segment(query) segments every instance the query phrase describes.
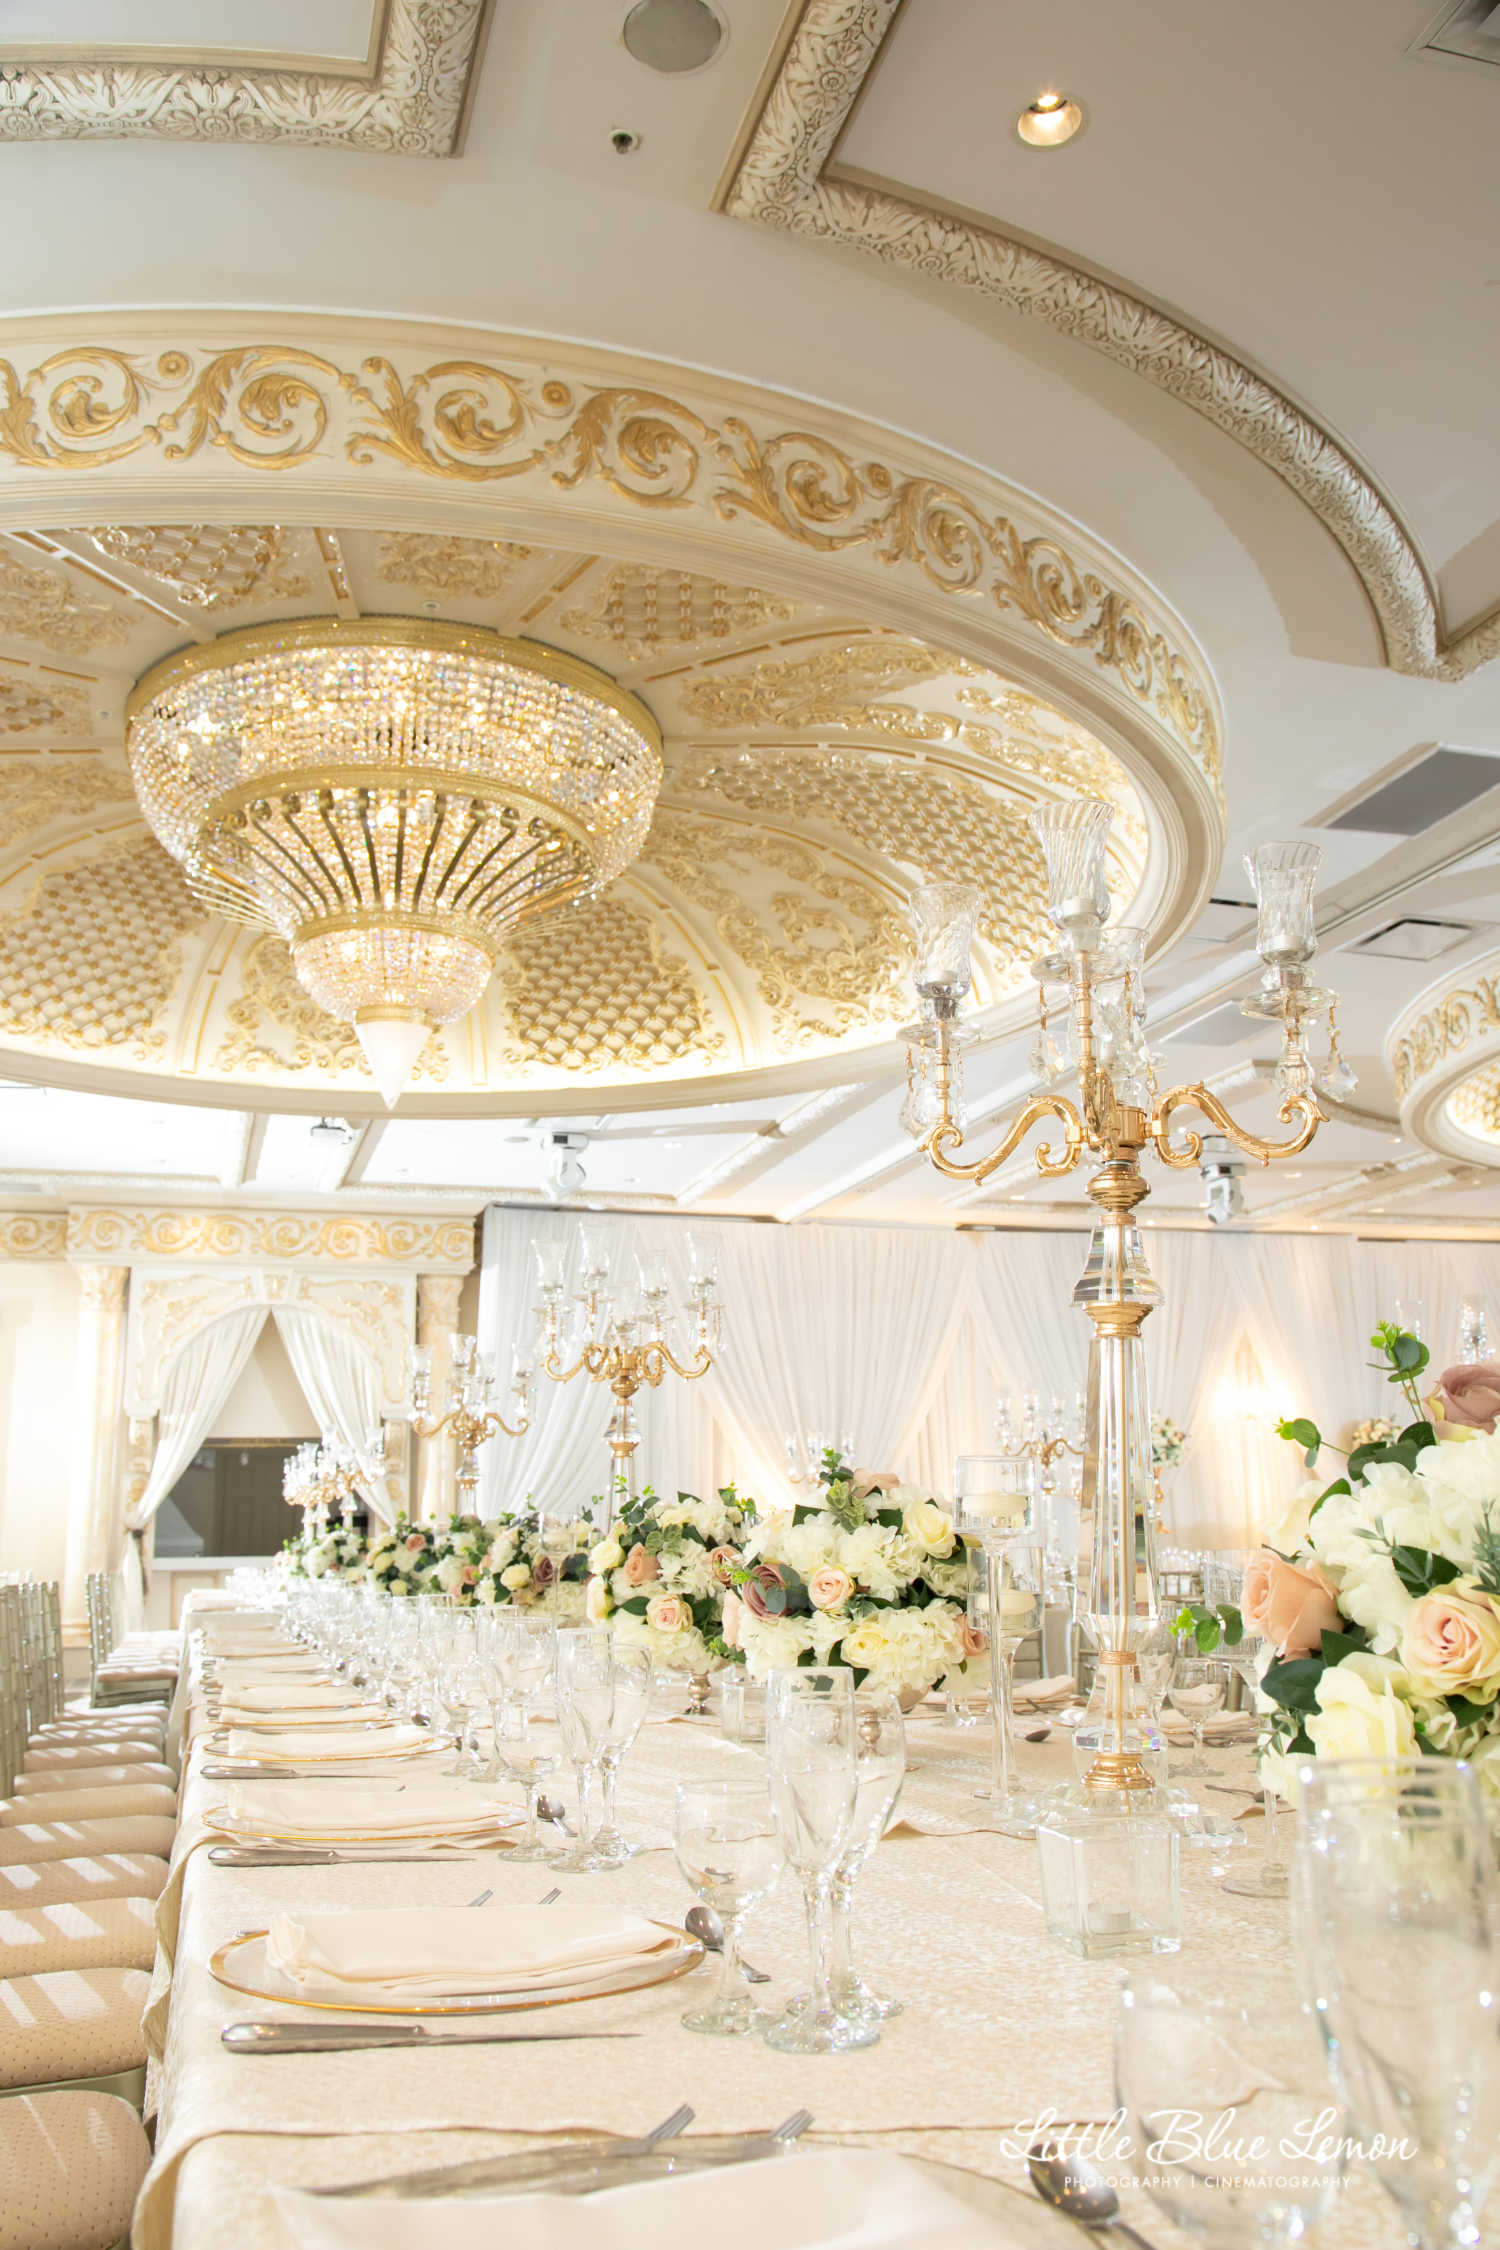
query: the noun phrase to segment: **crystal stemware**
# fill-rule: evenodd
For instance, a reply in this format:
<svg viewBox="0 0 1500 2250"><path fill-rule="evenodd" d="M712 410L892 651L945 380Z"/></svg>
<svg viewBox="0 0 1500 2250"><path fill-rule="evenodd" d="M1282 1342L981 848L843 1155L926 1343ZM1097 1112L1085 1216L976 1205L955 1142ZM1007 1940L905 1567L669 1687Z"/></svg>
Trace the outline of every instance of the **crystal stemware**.
<svg viewBox="0 0 1500 2250"><path fill-rule="evenodd" d="M558 1633L556 1648L556 1698L558 1723L564 1749L574 1768L579 1801L579 1840L576 1857L584 1857L594 1834L593 1782L611 1718L614 1689L611 1636L607 1628L573 1627Z"/></svg>
<svg viewBox="0 0 1500 2250"><path fill-rule="evenodd" d="M1174 1665L1168 1690L1168 1699L1179 1716L1187 1720L1192 1730L1195 1756L1180 1770L1181 1776L1206 1776L1214 1771L1204 1755L1204 1730L1207 1720L1224 1707L1227 1691L1226 1667L1220 1659L1200 1657L1180 1657Z"/></svg>
<svg viewBox="0 0 1500 2250"><path fill-rule="evenodd" d="M743 1984L738 1945L744 1916L773 1890L784 1865L783 1847L764 1784L759 1778L737 1777L684 1783L677 1785L674 1842L678 1865L689 1886L720 1919L724 1932L721 1968L716 1990L708 2006L685 2013L681 2020L686 2029L707 2034L736 2037L763 2026L764 2019Z"/></svg>
<svg viewBox="0 0 1500 2250"><path fill-rule="evenodd" d="M879 2035L872 2024L855 2023L841 2014L832 1996L831 1886L848 1838L856 1803L854 1676L847 1668L804 1667L775 1673L770 1680L767 1701L767 1765L771 1803L787 1860L802 1878L809 1930L812 1981L806 2002L789 2007L766 2031L767 2043L780 2051L804 2054L830 2053L873 2044Z"/></svg>
<svg viewBox="0 0 1500 2250"><path fill-rule="evenodd" d="M1151 2200L1192 2239L1218 2250L1295 2244L1333 2206L1344 2165L1344 2134L1329 2094L1315 2014L1274 1977L1260 1982L1253 2003L1243 2004L1183 1972L1166 1974L1154 1967L1131 1976L1123 1989L1116 2036L1116 2094L1135 2171Z"/></svg>
<svg viewBox="0 0 1500 2250"><path fill-rule="evenodd" d="M1041 1630L1043 1607L1044 1551L1029 1538L1000 1540L990 1536L970 1550L969 1619L972 1631L989 1639L992 1686L992 1778L989 1786L976 1789L975 1795L988 1800L993 1825L1003 1833L1028 1836L1034 1829L1040 1800L1020 1783L1015 1741L1013 1691L1015 1657L1028 1636Z"/></svg>
<svg viewBox="0 0 1500 2250"><path fill-rule="evenodd" d="M852 1911L856 1882L885 1832L902 1787L906 1769L905 1729L899 1699L893 1690L864 1688L856 1692L854 1734L856 1801L847 1839L833 1874L831 1893L833 1928L832 1995L839 2012L854 2022L877 2023L900 2012L901 2002L874 1991L856 1971L852 1948Z"/></svg>
<svg viewBox="0 0 1500 2250"><path fill-rule="evenodd" d="M601 1822L585 1850L573 1862L578 1871L606 1871L625 1865L638 1851L619 1831L614 1811L619 1765L638 1734L651 1702L652 1664L648 1651L624 1647L614 1642L611 1655L612 1695L610 1713L600 1746L599 1763L602 1786Z"/></svg>
<svg viewBox="0 0 1500 2250"><path fill-rule="evenodd" d="M1496 1977L1495 1932L1500 1922L1500 1891L1480 1788L1465 1762L1433 1759L1318 1761L1302 1767L1293 1902L1294 1939L1305 1996L1313 2003L1327 2048L1330 2074L1348 2113L1351 2135L1393 2201L1416 2250L1452 2250L1483 2241L1480 2217L1500 2168L1500 1980Z"/></svg>

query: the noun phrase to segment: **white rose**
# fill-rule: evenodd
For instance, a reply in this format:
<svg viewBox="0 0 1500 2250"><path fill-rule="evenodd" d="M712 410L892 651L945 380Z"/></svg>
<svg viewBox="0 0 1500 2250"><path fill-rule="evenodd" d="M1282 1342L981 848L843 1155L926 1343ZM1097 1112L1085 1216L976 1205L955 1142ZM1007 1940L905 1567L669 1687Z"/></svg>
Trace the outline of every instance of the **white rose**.
<svg viewBox="0 0 1500 2250"><path fill-rule="evenodd" d="M585 1614L591 1624L602 1624L611 1614L612 1607L606 1583L601 1577L591 1577L587 1584L585 1603Z"/></svg>
<svg viewBox="0 0 1500 2250"><path fill-rule="evenodd" d="M1284 1557L1291 1558L1306 1544L1309 1536L1311 1511L1320 1494L1325 1488L1325 1480L1310 1478L1303 1482L1281 1516L1263 1532L1263 1543Z"/></svg>
<svg viewBox="0 0 1500 2250"><path fill-rule="evenodd" d="M531 1571L529 1565L519 1562L510 1566L500 1574L500 1583L507 1591L514 1591L529 1584L531 1577Z"/></svg>
<svg viewBox="0 0 1500 2250"><path fill-rule="evenodd" d="M1319 1709L1304 1722L1317 1756L1326 1758L1405 1757L1416 1754L1416 1738L1412 1711L1397 1691L1407 1678L1399 1666L1382 1657L1359 1652L1324 1670L1315 1689Z"/></svg>
<svg viewBox="0 0 1500 2250"><path fill-rule="evenodd" d="M612 1535L594 1545L589 1554L589 1567L592 1575L602 1577L622 1566L625 1554L618 1538Z"/></svg>
<svg viewBox="0 0 1500 2250"><path fill-rule="evenodd" d="M935 1502L929 1499L915 1502L903 1508L903 1532L928 1555L943 1559L952 1554L955 1536L952 1518Z"/></svg>

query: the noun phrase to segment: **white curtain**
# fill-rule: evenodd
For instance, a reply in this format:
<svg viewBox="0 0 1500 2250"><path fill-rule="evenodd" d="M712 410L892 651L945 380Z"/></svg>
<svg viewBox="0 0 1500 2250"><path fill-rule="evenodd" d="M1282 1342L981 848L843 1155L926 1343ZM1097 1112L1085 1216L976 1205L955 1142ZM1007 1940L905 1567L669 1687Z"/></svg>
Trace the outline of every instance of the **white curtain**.
<svg viewBox="0 0 1500 2250"><path fill-rule="evenodd" d="M266 1317L266 1306L257 1304L231 1310L183 1344L167 1363L162 1385L156 1445L146 1487L127 1515L127 1529L133 1533L144 1529L192 1460L228 1399L248 1359Z"/></svg>
<svg viewBox="0 0 1500 2250"><path fill-rule="evenodd" d="M302 1306L277 1304L272 1311L294 1372L320 1430L361 1455L366 1453L381 1437L380 1393L375 1362L343 1324ZM390 1500L383 1483L370 1482L357 1487L372 1512L386 1523L393 1518Z"/></svg>

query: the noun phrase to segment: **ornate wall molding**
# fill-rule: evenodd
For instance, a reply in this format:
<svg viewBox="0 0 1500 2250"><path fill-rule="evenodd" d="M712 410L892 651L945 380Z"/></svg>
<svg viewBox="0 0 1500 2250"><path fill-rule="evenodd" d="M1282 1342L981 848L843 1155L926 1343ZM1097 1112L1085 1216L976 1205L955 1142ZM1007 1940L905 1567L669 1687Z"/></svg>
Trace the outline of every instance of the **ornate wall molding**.
<svg viewBox="0 0 1500 2250"><path fill-rule="evenodd" d="M589 368L527 363L519 346L502 362L471 349L434 359L389 345L389 331L367 356L271 340L207 350L174 341L143 352L105 341L59 346L32 363L0 357L0 521L23 494L27 514L68 520L66 497L38 493L35 473L107 487L128 463L132 485L147 466L162 498L180 476L187 505L207 475L221 492L234 472L274 471L293 489L297 470L342 483L372 474L386 490L399 478L556 512L574 494L583 510L696 522L720 544L734 531L748 562L766 538L802 557L872 563L943 597L983 602L1016 643L1087 668L1116 700L1182 751L1221 802L1222 724L1211 674L1182 623L1110 552L1050 518L1031 500L949 458L798 401L796 423L638 381L595 382Z"/></svg>
<svg viewBox="0 0 1500 2250"><path fill-rule="evenodd" d="M227 66L186 51L168 61L81 61L62 55L0 68L0 140L117 137L297 144L432 157L451 156L457 148L469 83L478 55L487 0L387 0L379 48L362 68L336 71L324 68Z"/></svg>
<svg viewBox="0 0 1500 2250"><path fill-rule="evenodd" d="M95 1262L106 1258L134 1266L164 1259L178 1265L236 1263L256 1266L322 1263L342 1269L351 1266L390 1267L460 1274L470 1271L476 1255L472 1220L356 1215L322 1218L314 1214L191 1209L124 1209L92 1207L72 1209L67 1215L65 1253L72 1260Z"/></svg>
<svg viewBox="0 0 1500 2250"><path fill-rule="evenodd" d="M1424 989L1402 1013L1387 1036L1387 1051L1403 1128L1427 1148L1500 1167L1500 1108L1497 1104L1497 1074L1500 1070L1500 950L1493 950Z"/></svg>
<svg viewBox="0 0 1500 2250"><path fill-rule="evenodd" d="M844 124L875 62L902 0L808 0L720 205L732 216L850 247L925 276L971 289L1083 342L1196 410L1270 467L1310 507L1348 556L1372 603L1392 669L1456 681L1500 652L1500 609L1449 639L1432 577L1410 533L1370 476L1309 410L1227 349L1162 308L1031 242L840 175L831 159Z"/></svg>
<svg viewBox="0 0 1500 2250"><path fill-rule="evenodd" d="M29 1258L62 1259L66 1252L67 1218L63 1213L10 1212L0 1212L0 1258L11 1259Z"/></svg>
<svg viewBox="0 0 1500 2250"><path fill-rule="evenodd" d="M279 1305L308 1310L348 1330L370 1361L377 1381L382 1417L399 1417L404 1405L407 1357L415 1323L417 1274L359 1276L315 1270L163 1265L132 1275L123 1403L128 1417L144 1420L158 1413L167 1362L191 1339L232 1312L259 1304L272 1316Z"/></svg>

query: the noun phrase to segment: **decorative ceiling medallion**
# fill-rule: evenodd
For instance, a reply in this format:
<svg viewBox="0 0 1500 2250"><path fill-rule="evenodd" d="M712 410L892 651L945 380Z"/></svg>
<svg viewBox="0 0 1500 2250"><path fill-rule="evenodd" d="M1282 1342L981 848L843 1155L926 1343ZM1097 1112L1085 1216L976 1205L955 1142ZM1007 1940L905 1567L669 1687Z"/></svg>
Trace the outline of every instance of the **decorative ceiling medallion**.
<svg viewBox="0 0 1500 2250"><path fill-rule="evenodd" d="M0 836L7 851L56 820L76 820L98 808L134 803L134 794L125 771L76 758L43 761L0 762Z"/></svg>
<svg viewBox="0 0 1500 2250"><path fill-rule="evenodd" d="M377 572L383 580L437 593L492 598L505 592L518 565L532 558L536 550L524 544L504 541L487 541L452 536L394 532L381 534L377 547Z"/></svg>
<svg viewBox="0 0 1500 2250"><path fill-rule="evenodd" d="M86 732L89 726L90 700L87 688L75 685L40 681L33 675L12 675L0 670L0 735L32 734L45 730L70 736Z"/></svg>
<svg viewBox="0 0 1500 2250"><path fill-rule="evenodd" d="M627 662L640 663L662 653L792 620L799 606L752 588L697 574L626 564L611 570L589 605L568 610L560 619L561 628L589 641L606 640Z"/></svg>
<svg viewBox="0 0 1500 2250"><path fill-rule="evenodd" d="M206 904L236 920L276 929L290 945L297 978L318 1006L352 1022L386 1102L393 1105L433 1030L468 1013L487 987L504 931L597 890L632 860L644 841L661 776L660 735L647 709L582 660L481 629L399 618L320 619L236 633L168 659L143 676L127 704L127 751L145 817Z"/></svg>
<svg viewBox="0 0 1500 2250"><path fill-rule="evenodd" d="M208 610L241 606L250 599L290 599L308 596L308 580L285 560L288 535L278 526L92 526L85 534L96 548L109 559L124 563L170 591L181 602Z"/></svg>
<svg viewBox="0 0 1500 2250"><path fill-rule="evenodd" d="M1466 631L1447 637L1435 584L1411 534L1362 467L1309 411L1250 366L1167 311L1030 241L841 175L833 156L842 130L876 61L902 0L807 0L720 206L732 216L846 246L920 274L978 292L1082 342L1189 405L1268 465L1309 506L1347 554L1372 603L1391 668L1416 675L1458 680L1500 652L1500 607Z"/></svg>
<svg viewBox="0 0 1500 2250"><path fill-rule="evenodd" d="M384 37L364 68L266 67L223 67L210 50L195 56L189 46L153 61L78 61L65 49L55 57L35 53L0 70L0 140L119 137L336 146L385 154L445 157L456 152L471 72L477 59L486 0L384 0Z"/></svg>
<svg viewBox="0 0 1500 2250"><path fill-rule="evenodd" d="M150 362L103 344L56 350L24 374L0 359L0 467L77 474L149 452L169 475L211 450L216 468L286 471L306 465L407 472L468 487L494 484L548 498L591 484L630 509L679 512L722 538L726 525L775 535L807 559L849 555L907 574L915 589L948 597L981 597L1014 634L1074 658L1189 757L1222 805L1222 752L1216 692L1185 628L1144 588L1127 588L1119 560L995 510L993 479L972 488L935 472L931 453L914 466L846 449L805 414L800 426L779 429L762 414L705 410L638 382L596 389L587 378L512 370L475 356L402 369L395 358L377 352L352 367L301 346L263 344L210 352L170 345ZM972 476L957 463L944 464L951 477Z"/></svg>
<svg viewBox="0 0 1500 2250"><path fill-rule="evenodd" d="M902 637L861 634L843 644L794 659L767 659L742 672L716 672L691 684L682 695L687 716L712 730L724 731L766 723L801 729L835 721L834 714L862 697L941 676L955 664L940 651Z"/></svg>
<svg viewBox="0 0 1500 2250"><path fill-rule="evenodd" d="M1500 1166L1500 950L1492 950L1428 987L1401 1013L1387 1040L1387 1057L1393 1076L1403 1130L1429 1149L1483 1163Z"/></svg>
<svg viewBox="0 0 1500 2250"><path fill-rule="evenodd" d="M128 622L118 611L85 590L66 572L27 565L0 549L0 634L34 641L46 650L76 656L88 655L98 648L118 647L128 639Z"/></svg>

